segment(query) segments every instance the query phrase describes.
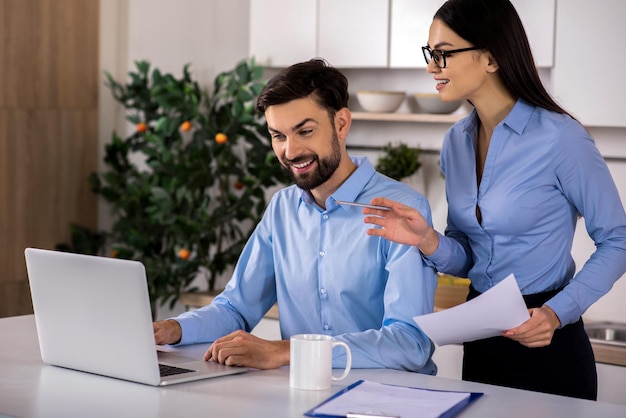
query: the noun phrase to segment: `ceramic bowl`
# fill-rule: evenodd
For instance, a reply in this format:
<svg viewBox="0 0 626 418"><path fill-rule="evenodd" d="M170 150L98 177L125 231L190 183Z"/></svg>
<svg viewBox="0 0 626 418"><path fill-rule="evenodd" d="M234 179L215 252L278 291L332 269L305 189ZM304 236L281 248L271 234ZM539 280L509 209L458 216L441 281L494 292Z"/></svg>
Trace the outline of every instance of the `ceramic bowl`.
<svg viewBox="0 0 626 418"><path fill-rule="evenodd" d="M463 102L463 100L449 101L442 101L439 97L439 93L418 93L414 95L417 106L417 111L422 113L439 114L448 114L457 110Z"/></svg>
<svg viewBox="0 0 626 418"><path fill-rule="evenodd" d="M398 109L405 97L405 92L397 91L370 91L362 90L356 92L357 99L361 107L367 112L388 113L394 112Z"/></svg>

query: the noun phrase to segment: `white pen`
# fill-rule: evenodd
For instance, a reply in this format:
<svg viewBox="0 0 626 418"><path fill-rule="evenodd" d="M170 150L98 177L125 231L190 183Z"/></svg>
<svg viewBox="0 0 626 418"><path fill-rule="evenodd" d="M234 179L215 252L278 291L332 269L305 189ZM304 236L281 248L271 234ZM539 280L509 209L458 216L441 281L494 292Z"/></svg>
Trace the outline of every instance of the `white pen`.
<svg viewBox="0 0 626 418"><path fill-rule="evenodd" d="M337 205L348 206L364 207L368 208L382 210L390 210L390 208L386 206L381 206L362 203L342 201L336 200Z"/></svg>

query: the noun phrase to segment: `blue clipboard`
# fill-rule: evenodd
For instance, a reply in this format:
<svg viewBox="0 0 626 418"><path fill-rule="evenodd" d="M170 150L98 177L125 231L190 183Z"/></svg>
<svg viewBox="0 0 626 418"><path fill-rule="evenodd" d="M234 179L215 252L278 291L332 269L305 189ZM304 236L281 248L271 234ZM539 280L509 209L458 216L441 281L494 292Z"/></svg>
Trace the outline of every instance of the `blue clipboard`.
<svg viewBox="0 0 626 418"><path fill-rule="evenodd" d="M359 380L334 394L322 402L303 414L305 416L323 418L353 418L360 417L382 418L388 416L382 415L370 415L361 413L344 415L329 415L316 412L320 407L334 400L352 390L366 381L364 380ZM443 418L450 418L454 416L474 401L482 396L483 392L469 392L447 391L395 385L386 385L389 386L396 386L411 389L418 389L423 391L442 392L468 393L470 396L457 403L438 417ZM390 418L404 418L391 415L389 415Z"/></svg>

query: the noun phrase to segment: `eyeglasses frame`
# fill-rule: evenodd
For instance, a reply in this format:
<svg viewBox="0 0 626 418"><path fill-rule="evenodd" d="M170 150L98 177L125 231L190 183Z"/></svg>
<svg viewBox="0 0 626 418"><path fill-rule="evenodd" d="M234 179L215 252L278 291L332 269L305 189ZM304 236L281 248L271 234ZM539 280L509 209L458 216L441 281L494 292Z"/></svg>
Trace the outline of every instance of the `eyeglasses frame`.
<svg viewBox="0 0 626 418"><path fill-rule="evenodd" d="M430 61L434 61L437 66L442 69L446 68L447 64L447 57L451 56L452 54L469 51L483 49L477 46L471 47L463 48L452 50L448 50L432 49L428 46L423 46L422 49L425 60L428 66ZM441 54L441 56L443 59L443 65L440 65L438 59L433 54L434 50ZM428 56L431 56L429 61Z"/></svg>

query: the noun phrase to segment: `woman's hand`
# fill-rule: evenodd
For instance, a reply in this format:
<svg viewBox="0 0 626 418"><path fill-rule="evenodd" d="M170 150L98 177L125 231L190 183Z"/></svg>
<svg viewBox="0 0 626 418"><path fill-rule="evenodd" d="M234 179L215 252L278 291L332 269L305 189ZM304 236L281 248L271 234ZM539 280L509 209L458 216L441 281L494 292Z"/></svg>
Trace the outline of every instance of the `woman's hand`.
<svg viewBox="0 0 626 418"><path fill-rule="evenodd" d="M363 213L367 215L375 215L365 217L364 222L370 224L379 226L381 228L372 228L367 231L368 235L379 236L398 243L417 246L424 255L431 255L437 249L439 242L438 234L429 226L427 222L418 210L409 206L384 198L375 198L370 202L374 205L390 207L390 210L384 210L368 208L363 208Z"/></svg>
<svg viewBox="0 0 626 418"><path fill-rule="evenodd" d="M505 331L502 336L510 338L530 348L546 346L550 344L555 330L560 326L560 320L554 311L546 305L539 308L533 308L529 309L530 319L518 327Z"/></svg>

